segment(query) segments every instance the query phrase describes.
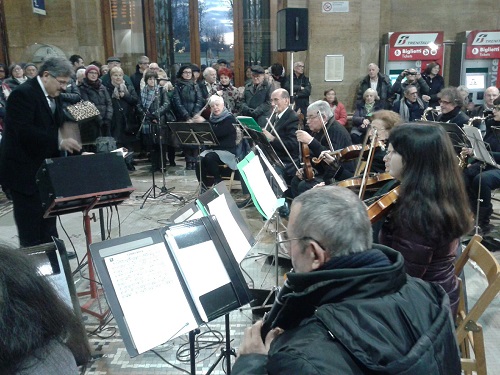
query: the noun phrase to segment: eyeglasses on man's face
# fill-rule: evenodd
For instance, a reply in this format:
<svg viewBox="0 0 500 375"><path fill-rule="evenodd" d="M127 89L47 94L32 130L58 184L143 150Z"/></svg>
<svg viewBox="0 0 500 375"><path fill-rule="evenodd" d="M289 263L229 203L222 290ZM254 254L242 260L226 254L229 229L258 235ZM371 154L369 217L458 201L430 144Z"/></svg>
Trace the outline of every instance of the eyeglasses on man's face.
<svg viewBox="0 0 500 375"><path fill-rule="evenodd" d="M59 79L59 78L54 75L49 73L49 75L57 81L61 87L65 87L69 84L69 80L64 80L64 81Z"/></svg>

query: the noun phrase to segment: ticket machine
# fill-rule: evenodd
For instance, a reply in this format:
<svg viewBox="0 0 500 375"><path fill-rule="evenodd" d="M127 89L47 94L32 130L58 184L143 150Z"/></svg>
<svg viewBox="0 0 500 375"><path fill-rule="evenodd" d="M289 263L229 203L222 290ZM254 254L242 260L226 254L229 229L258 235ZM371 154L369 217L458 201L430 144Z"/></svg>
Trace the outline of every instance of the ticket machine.
<svg viewBox="0 0 500 375"><path fill-rule="evenodd" d="M440 31L436 32L390 32L384 35L381 53L381 62L380 70L389 76L393 85L399 74L406 69L414 68L418 71L423 72L428 64L433 61L439 64L442 72L443 67L444 55L443 32Z"/></svg>
<svg viewBox="0 0 500 375"><path fill-rule="evenodd" d="M469 99L476 104L483 104L484 92L487 87L492 86L500 87L500 81L498 73L498 68L500 56L500 30L476 30L472 31L467 31L457 34L456 43L452 46L450 58L450 85L456 86L465 85L469 90Z"/></svg>

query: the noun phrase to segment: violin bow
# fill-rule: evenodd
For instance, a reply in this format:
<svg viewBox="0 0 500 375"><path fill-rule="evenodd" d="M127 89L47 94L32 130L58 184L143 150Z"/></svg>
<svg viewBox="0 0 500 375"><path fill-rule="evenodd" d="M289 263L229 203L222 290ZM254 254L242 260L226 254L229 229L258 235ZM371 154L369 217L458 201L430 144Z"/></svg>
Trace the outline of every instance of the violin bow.
<svg viewBox="0 0 500 375"><path fill-rule="evenodd" d="M362 201L363 200L366 189L366 185L367 177L368 173L371 168L372 163L374 154L373 150L375 149L375 146L377 138L377 131L374 127L373 134L373 136L371 141L370 146L369 154L367 159L365 168L359 192L359 197Z"/></svg>
<svg viewBox="0 0 500 375"><path fill-rule="evenodd" d="M332 152L334 151L334 147L333 146L327 130L326 125L326 124L323 118L322 113L319 109L317 113L321 120L324 133L328 143L329 147Z"/></svg>
<svg viewBox="0 0 500 375"><path fill-rule="evenodd" d="M269 121L268 124L269 125L271 126L272 131L275 135L276 137L279 141L283 148L293 164L297 171L301 170L299 168L291 156L291 155L286 147L278 133L275 128L273 124Z"/></svg>

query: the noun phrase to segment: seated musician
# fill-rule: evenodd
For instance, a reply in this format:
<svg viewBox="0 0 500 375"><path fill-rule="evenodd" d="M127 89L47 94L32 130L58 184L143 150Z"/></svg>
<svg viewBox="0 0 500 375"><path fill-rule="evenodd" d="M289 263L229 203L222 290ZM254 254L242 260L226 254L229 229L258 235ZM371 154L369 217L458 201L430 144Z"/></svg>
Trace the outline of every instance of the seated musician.
<svg viewBox="0 0 500 375"><path fill-rule="evenodd" d="M330 151L330 142L334 150L339 150L352 145L352 140L347 130L339 122L335 120L334 115L328 103L324 101L320 100L309 105L307 111L307 122L312 133L312 135L302 130L297 131L296 136L299 142L306 143L309 147L311 157L319 157L323 151ZM355 166L353 161L342 163L338 168L337 166L331 167L324 163L316 165L316 172L313 179L306 180L303 171L298 172L292 181L292 195L295 197L319 183L324 182L328 184L334 180L342 180L353 176ZM327 128L327 134L323 129Z"/></svg>
<svg viewBox="0 0 500 375"><path fill-rule="evenodd" d="M417 277L429 282L437 283L447 292L454 318L457 310L459 297L459 284L454 272L454 263L458 249L461 245L460 238L472 228L472 216L467 200L466 192L456 154L449 136L441 126L428 124L420 125L404 124L393 129L389 137L388 153L385 160L388 172L401 182L399 196L396 203L384 222L379 235L379 242L400 252L404 256L406 272L411 276Z"/></svg>
<svg viewBox="0 0 500 375"><path fill-rule="evenodd" d="M403 256L386 246L372 245L370 225L365 206L352 191L334 186L328 186L309 190L294 200L287 228L287 238L283 243L291 256L293 271L287 274L287 282L278 297L282 305L275 303L264 325L261 320L246 329L238 353L238 357L232 370L232 375L255 374L282 375L287 374L311 375L316 374L402 374L411 375L432 374L437 375L460 374L460 362L453 323L450 317L449 300L441 287L408 276L405 271Z"/></svg>
<svg viewBox="0 0 500 375"><path fill-rule="evenodd" d="M236 154L236 130L234 124L236 124L236 120L232 114L225 108L223 98L217 95L212 95L208 101L211 110L211 114L209 118L209 122L218 141L218 145L205 150L200 155L200 164L195 169L199 181L201 172L201 180L204 186L202 186L202 192L208 187L216 184L222 181L219 165L223 164L227 164L231 170L236 170L237 161ZM213 181L209 181L208 176L213 177Z"/></svg>
<svg viewBox="0 0 500 375"><path fill-rule="evenodd" d="M290 106L290 100L289 93L284 89L276 89L271 95L271 103L275 108L275 112L269 121L270 123L268 129L263 129L263 131L276 153L285 166L284 170L278 167L276 171L283 177L287 184L289 184L296 172L296 166L298 166L299 145L295 134L298 128L298 117L296 113Z"/></svg>
<svg viewBox="0 0 500 375"><path fill-rule="evenodd" d="M473 214L477 212L478 192L480 196L479 214L477 220L480 234L484 235L489 233L493 229L490 223L490 219L493 212L493 206L491 201L492 191L496 189L500 188L500 170L492 166L486 165L480 176L480 169L482 162L477 161L467 166L464 171L464 175L469 199ZM494 118L489 118L485 121L486 125L486 133L484 139L490 146L492 152L496 162L500 164L500 143L495 132L495 127L500 127L500 96L494 100L493 114ZM470 155L473 149L463 150Z"/></svg>

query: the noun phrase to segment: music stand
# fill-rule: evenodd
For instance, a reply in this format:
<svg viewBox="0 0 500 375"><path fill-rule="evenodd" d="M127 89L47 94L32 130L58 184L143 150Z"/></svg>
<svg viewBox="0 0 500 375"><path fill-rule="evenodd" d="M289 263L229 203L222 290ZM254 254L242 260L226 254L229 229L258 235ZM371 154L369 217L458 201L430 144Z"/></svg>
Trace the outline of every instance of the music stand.
<svg viewBox="0 0 500 375"><path fill-rule="evenodd" d="M285 166L281 160L263 132L259 132L244 126L243 128L250 137L255 144L259 146L260 149L267 159L273 166L277 166L285 170Z"/></svg>
<svg viewBox="0 0 500 375"><path fill-rule="evenodd" d="M167 127L167 124L156 124L159 128L159 136L160 152L161 170L162 174L163 184L161 188L156 185L155 180L155 172L152 167L152 185L140 198L144 198L143 202L140 207L141 210L145 203L152 193L154 199L158 198L164 195L166 195L176 199L180 201L180 202L184 202L184 198L173 193L170 192L175 189L175 187L167 188L166 185L165 173L164 162L162 140L163 142L162 133L162 127ZM160 190L159 194L156 197L156 189Z"/></svg>
<svg viewBox="0 0 500 375"><path fill-rule="evenodd" d="M217 146L219 143L209 123L207 122L196 123L192 122L172 122L168 124L171 130L177 137L181 145L186 146L198 146L198 156L201 152L202 146ZM199 174L199 182L197 192L201 192L202 184L201 162L198 162Z"/></svg>
<svg viewBox="0 0 500 375"><path fill-rule="evenodd" d="M464 131L461 127L454 123L438 122L428 122L431 124L436 124L442 127L446 131L449 136L457 155L460 155L462 148L467 147L471 147L470 142L467 137L466 133Z"/></svg>

